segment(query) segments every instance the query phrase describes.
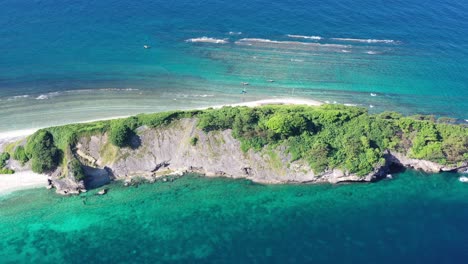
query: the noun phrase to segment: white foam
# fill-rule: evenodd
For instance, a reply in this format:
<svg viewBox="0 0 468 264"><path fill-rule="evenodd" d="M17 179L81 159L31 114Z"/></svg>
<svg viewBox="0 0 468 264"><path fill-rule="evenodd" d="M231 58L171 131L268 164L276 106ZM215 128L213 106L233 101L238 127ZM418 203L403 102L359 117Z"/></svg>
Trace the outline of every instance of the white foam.
<svg viewBox="0 0 468 264"><path fill-rule="evenodd" d="M377 96L377 94L375 93L371 93L369 94L373 97Z"/></svg>
<svg viewBox="0 0 468 264"><path fill-rule="evenodd" d="M374 105L369 105L370 108L374 108Z"/></svg>
<svg viewBox="0 0 468 264"><path fill-rule="evenodd" d="M37 100L45 100L50 98L46 95L43 95L43 94L35 98Z"/></svg>
<svg viewBox="0 0 468 264"><path fill-rule="evenodd" d="M7 101L15 100L20 99L27 98L30 96L28 95L16 95L18 96L13 96L8 98Z"/></svg>
<svg viewBox="0 0 468 264"><path fill-rule="evenodd" d="M350 53L351 51L350 50L342 49L341 52L344 53Z"/></svg>
<svg viewBox="0 0 468 264"><path fill-rule="evenodd" d="M310 36L300 35L296 35L288 34L287 36L290 38L297 38L306 39L315 40L319 40L323 39L322 37L318 36Z"/></svg>
<svg viewBox="0 0 468 264"><path fill-rule="evenodd" d="M219 39L203 36L205 37L195 38L187 39L186 42L197 43L208 43L221 44L225 44L230 43L226 40L228 39Z"/></svg>
<svg viewBox="0 0 468 264"><path fill-rule="evenodd" d="M304 62L304 60L298 59L291 59L291 62Z"/></svg>
<svg viewBox="0 0 468 264"><path fill-rule="evenodd" d="M347 48L351 47L349 45L331 44L324 44L307 42L293 41L282 41L266 39L256 38L244 38L235 42L235 44L240 45L244 45L263 44L284 45L290 47L295 45L297 46L322 47L343 48Z"/></svg>
<svg viewBox="0 0 468 264"><path fill-rule="evenodd" d="M365 53L371 55L375 55L380 54L378 52L374 51L368 51Z"/></svg>
<svg viewBox="0 0 468 264"><path fill-rule="evenodd" d="M331 38L332 40L339 41L353 42L366 43L377 43L394 44L398 44L399 42L394 40L384 39L365 39L347 38Z"/></svg>
<svg viewBox="0 0 468 264"><path fill-rule="evenodd" d="M232 35L240 35L243 33L241 32L235 32L231 31L227 34Z"/></svg>

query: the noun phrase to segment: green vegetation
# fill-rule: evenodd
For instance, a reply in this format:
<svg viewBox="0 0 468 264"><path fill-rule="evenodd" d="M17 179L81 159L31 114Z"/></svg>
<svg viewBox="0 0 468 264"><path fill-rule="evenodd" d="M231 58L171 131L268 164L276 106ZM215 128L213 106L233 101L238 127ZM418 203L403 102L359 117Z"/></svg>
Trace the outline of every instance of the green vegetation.
<svg viewBox="0 0 468 264"><path fill-rule="evenodd" d="M132 135L134 134L130 127L128 127L126 123L120 122L114 122L111 124L111 128L109 132L109 141L114 145L120 147L124 147L129 145Z"/></svg>
<svg viewBox="0 0 468 264"><path fill-rule="evenodd" d="M5 167L7 162L10 158L10 154L7 152L5 152L0 154L0 174L12 174L15 172L12 170L7 168L3 168Z"/></svg>
<svg viewBox="0 0 468 264"><path fill-rule="evenodd" d="M15 172L16 171L6 168L1 168L0 170L0 174L14 174Z"/></svg>
<svg viewBox="0 0 468 264"><path fill-rule="evenodd" d="M28 141L25 149L27 157L32 160L32 170L37 173L43 173L55 169L59 163L61 154L60 150L55 146L54 141L53 135L49 132L44 130L40 130L32 136Z"/></svg>
<svg viewBox="0 0 468 264"><path fill-rule="evenodd" d="M29 161L29 157L28 157L24 148L24 146L19 146L14 149L13 159L14 159L18 161L23 165L27 162Z"/></svg>
<svg viewBox="0 0 468 264"><path fill-rule="evenodd" d="M333 168L340 168L359 175L365 175L373 170L375 166L383 161L383 154L386 149L407 153L410 157L429 160L443 164L455 164L468 159L468 127L461 125L447 124L446 119L442 119L443 123L435 123L434 116L423 116L403 117L400 113L386 112L376 115L367 114L367 109L337 105L326 105L319 107L291 106L267 106L259 108L250 108L244 107L232 108L228 107L217 110L207 110L200 114L198 126L205 131L233 129L233 136L240 140L244 151L251 149L259 150L268 145L286 145L294 160L305 159L316 173Z"/></svg>
<svg viewBox="0 0 468 264"><path fill-rule="evenodd" d="M388 112L372 115L363 108L334 105L324 105L319 107L295 106L266 106L257 108L239 107L225 107L221 109L209 109L201 111L179 111L151 114L142 114L128 118L82 124L75 124L49 128L39 131L30 137L24 149L20 146L16 147L13 157L22 162L32 159L33 169L38 172L47 171L60 164L67 167L78 178L84 177L81 167L70 152L78 138L108 133L110 145L103 146L102 152L110 159L115 155L118 147L128 147L133 136L137 134L137 128L144 126L151 128L169 126L173 121L185 118L198 118L198 127L207 132L231 129L233 136L239 140L243 151L253 150L260 151L267 145L272 149L281 145L286 147L293 160L305 160L316 173L335 168L340 168L359 175L366 175L382 162L385 150L399 151L413 158L423 159L449 165L460 163L468 160L468 129L466 125L454 124L454 119L440 118L436 121L435 116L418 116L405 117L398 113ZM192 137L189 143L194 146L198 143L198 137Z"/></svg>
<svg viewBox="0 0 468 264"><path fill-rule="evenodd" d="M86 177L80 162L75 157L69 164L69 170L76 180L79 181L84 180Z"/></svg>
<svg viewBox="0 0 468 264"><path fill-rule="evenodd" d="M6 164L6 163L10 158L10 154L6 152L2 153L0 155L0 168L3 168Z"/></svg>
<svg viewBox="0 0 468 264"><path fill-rule="evenodd" d="M193 136L190 140L190 144L193 146L197 146L196 145L198 142L199 139L196 135L194 138Z"/></svg>

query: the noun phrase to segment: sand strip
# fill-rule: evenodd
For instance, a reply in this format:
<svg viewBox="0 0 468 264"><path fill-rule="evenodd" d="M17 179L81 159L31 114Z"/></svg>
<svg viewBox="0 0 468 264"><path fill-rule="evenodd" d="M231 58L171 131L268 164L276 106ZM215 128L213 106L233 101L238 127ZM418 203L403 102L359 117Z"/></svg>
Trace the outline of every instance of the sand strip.
<svg viewBox="0 0 468 264"><path fill-rule="evenodd" d="M14 174L8 175L0 174L0 195L10 193L17 190L43 187L47 186L47 180L48 176L46 175L34 173L31 171L21 171L23 172L18 172Z"/></svg>

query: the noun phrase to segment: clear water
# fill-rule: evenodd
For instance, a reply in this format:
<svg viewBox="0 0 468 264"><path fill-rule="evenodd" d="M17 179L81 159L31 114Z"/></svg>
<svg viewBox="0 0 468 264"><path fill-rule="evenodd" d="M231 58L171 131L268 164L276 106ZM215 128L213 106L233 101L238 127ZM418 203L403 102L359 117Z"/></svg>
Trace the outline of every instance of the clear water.
<svg viewBox="0 0 468 264"><path fill-rule="evenodd" d="M42 189L17 192L0 199L0 263L144 263L167 262L266 263L465 263L468 256L468 185L459 182L453 174L429 175L412 171L396 175L395 179L371 184L329 185L258 185L248 181L191 176L181 178L173 182L141 185L137 188L113 185L106 196L97 196L94 191L75 197L61 197Z"/></svg>
<svg viewBox="0 0 468 264"><path fill-rule="evenodd" d="M421 113L452 116L467 120L468 71L468 5L465 1L441 0L422 3L418 0L377 1L373 0L281 1L248 0L231 1L215 0L193 1L130 1L108 0L99 1L3 0L0 4L0 131L24 129L106 117L174 109L198 107L278 96L308 97L331 102L359 104L373 111L396 110L406 113ZM185 40L204 36L227 40L228 44L190 43ZM257 38L278 41L293 41L297 43L251 43L243 46L236 42L244 38ZM394 42L359 42L334 38L389 40ZM291 38L287 34L323 37L322 40ZM241 96L241 82L249 82L248 94ZM151 45L152 49L144 49L142 45ZM318 47L309 43L326 44ZM325 46L334 43L343 46Z"/></svg>
<svg viewBox="0 0 468 264"><path fill-rule="evenodd" d="M95 1L5 0L0 2L0 132L40 127L99 118L173 109L183 109L280 96L303 97L338 103L359 104L373 111L394 110L410 113L446 115L468 120L468 105L468 3L460 0L421 1L417 0L385 0L269 1L260 0L140 1L105 0ZM262 263L465 263L468 258L468 188L450 174L430 175L409 171L396 176L395 180L368 184L304 186L294 185L265 186L237 180L185 177L174 182L125 188L113 185L107 196L96 196L93 191L77 197L61 197L42 189L17 192L0 198L0 263L47 263L56 262L79 263L179 262ZM228 44L192 43L185 40L204 36L228 40ZM288 42L271 43L265 42L235 43L243 38L257 38ZM394 42L359 42L332 38L390 40ZM323 37L319 40L291 38L287 34ZM247 95L241 95L241 82L250 82ZM347 45L343 46L322 46L307 43Z"/></svg>

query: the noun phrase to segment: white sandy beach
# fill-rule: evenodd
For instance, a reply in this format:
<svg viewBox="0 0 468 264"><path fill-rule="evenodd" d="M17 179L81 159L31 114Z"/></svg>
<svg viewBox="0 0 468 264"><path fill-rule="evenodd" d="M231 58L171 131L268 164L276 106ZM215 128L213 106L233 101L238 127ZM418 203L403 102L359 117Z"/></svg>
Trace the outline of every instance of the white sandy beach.
<svg viewBox="0 0 468 264"><path fill-rule="evenodd" d="M10 193L17 190L36 188L45 187L47 184L47 175L40 174L34 173L31 171L25 171L21 172L18 172L14 174L8 175L4 175L0 174L0 195Z"/></svg>
<svg viewBox="0 0 468 264"><path fill-rule="evenodd" d="M323 104L323 103L319 101L307 99L293 98L279 98L277 99L270 99L260 100L248 102L239 103L235 104L231 104L215 106L212 108L221 108L225 106L234 106L232 107L238 106L257 107L267 105L298 105L319 106Z"/></svg>
<svg viewBox="0 0 468 264"><path fill-rule="evenodd" d="M47 175L36 174L31 171L24 171L9 175L0 175L0 194L10 193L17 190L44 187L47 185ZM294 98L279 98L277 99L269 99L233 104L221 105L213 106L213 108L220 108L224 106L239 106L256 107L266 105L301 105L318 106L324 104L314 100ZM5 144L21 139L32 134L40 128L36 128L32 129L4 132L0 132L0 151ZM103 120L107 120L128 117L126 116L118 116L110 118L90 120L85 122L79 122L81 123L85 123ZM206 109L205 107L200 109Z"/></svg>

